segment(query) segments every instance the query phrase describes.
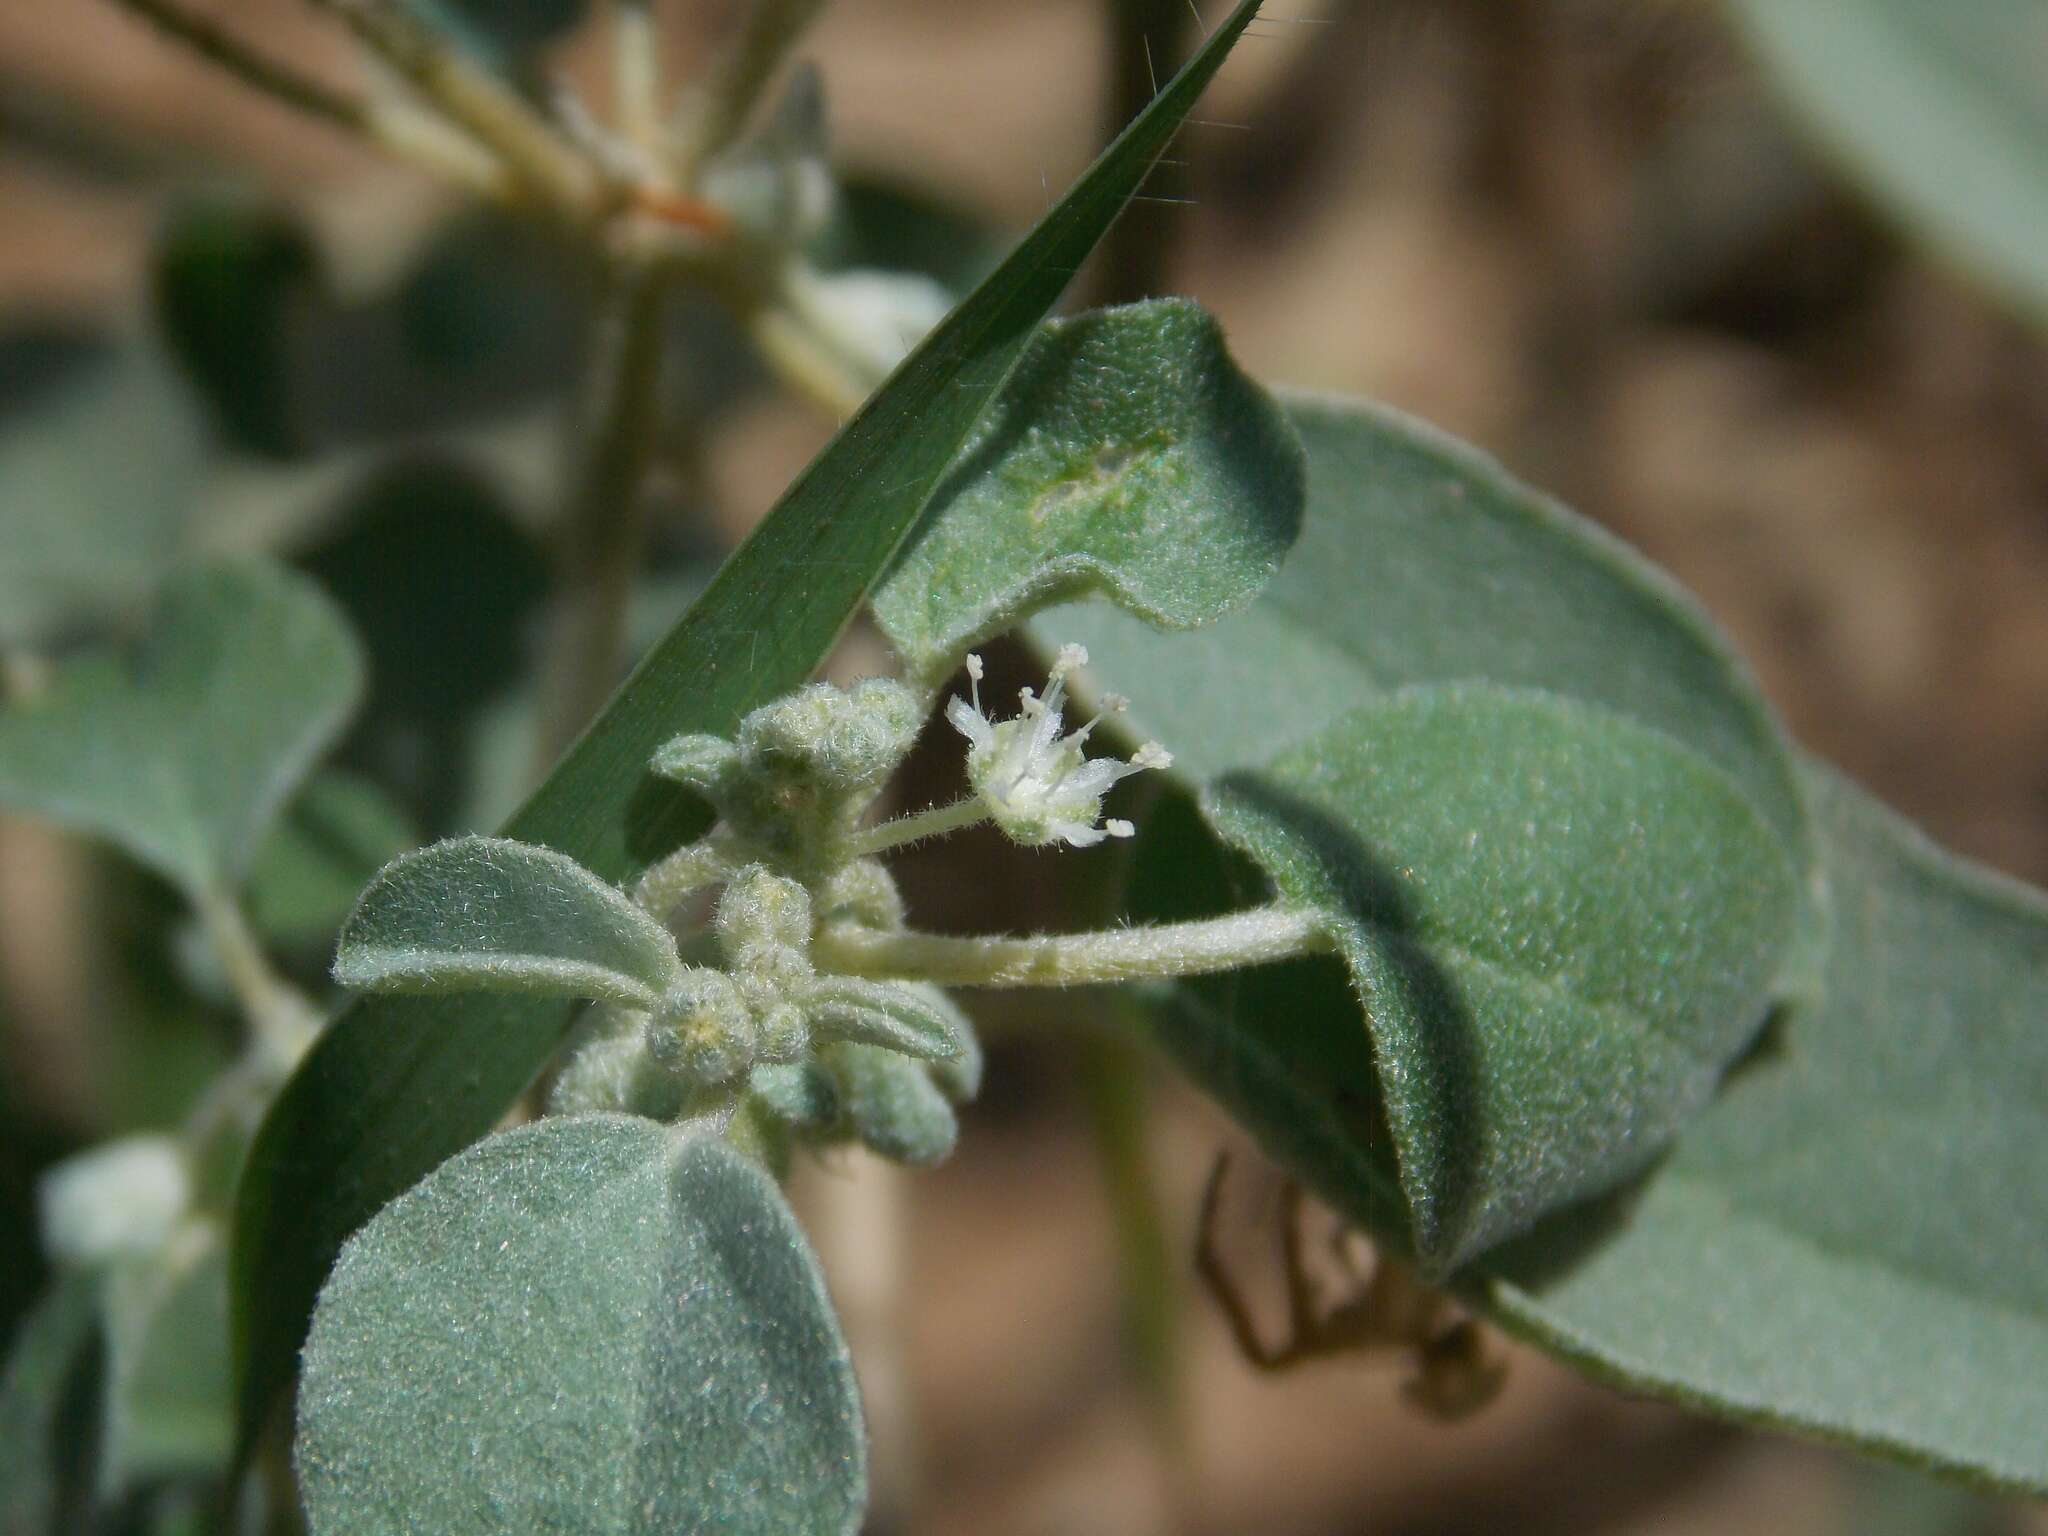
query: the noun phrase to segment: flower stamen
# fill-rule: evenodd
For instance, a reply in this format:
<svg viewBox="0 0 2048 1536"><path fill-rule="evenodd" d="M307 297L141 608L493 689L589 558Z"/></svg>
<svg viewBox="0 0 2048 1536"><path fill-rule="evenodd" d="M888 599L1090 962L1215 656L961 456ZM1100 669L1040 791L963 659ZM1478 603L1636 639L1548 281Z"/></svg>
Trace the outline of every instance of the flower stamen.
<svg viewBox="0 0 2048 1536"><path fill-rule="evenodd" d="M1067 678L1089 661L1083 646L1062 645L1055 658L1042 696L1027 687L1019 691L1020 713L1015 719L995 723L982 712L978 686L985 674L979 656L967 657L971 700L954 699L947 707L947 718L969 743L967 769L970 783L989 816L1011 839L1030 847L1062 842L1075 847L1091 847L1109 837L1131 837L1136 829L1125 819L1102 820L1102 801L1114 784L1139 771L1170 766L1173 757L1157 742L1146 742L1128 762L1106 757L1087 758L1083 746L1101 719L1128 709L1128 699L1107 694L1095 715L1073 732L1062 735Z"/></svg>

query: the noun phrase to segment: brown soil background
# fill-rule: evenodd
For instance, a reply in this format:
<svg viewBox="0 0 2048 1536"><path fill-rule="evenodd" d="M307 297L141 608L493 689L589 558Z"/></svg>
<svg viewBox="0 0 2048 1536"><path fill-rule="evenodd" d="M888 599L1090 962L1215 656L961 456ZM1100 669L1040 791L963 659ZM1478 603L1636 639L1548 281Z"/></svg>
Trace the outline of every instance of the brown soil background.
<svg viewBox="0 0 2048 1536"><path fill-rule="evenodd" d="M1239 357L1262 378L1382 397L1467 436L1641 546L1702 597L1751 660L1795 734L1962 851L2038 883L2048 875L2048 350L2021 320L1907 243L1803 144L1711 7L1675 0L1410 1L1327 8L1316 25L1265 24L1226 69L1202 115L1248 127L1187 130L1176 205L1134 209L1124 233L1165 290L1192 294L1222 316ZM1128 1361L1110 1224L1074 1072L1075 1038L1014 1007L1000 1018L989 1099L946 1168L915 1178L849 1163L804 1187L875 1398L883 1528L924 1533L1077 1533L1830 1532L1877 1527L1862 1472L1836 1453L1726 1428L1588 1385L1520 1350L1502 1401L1469 1423L1445 1428L1403 1405L1397 1364L1338 1359L1269 1379L1243 1365L1186 1265L1198 1189L1229 1127L1189 1093L1161 1080L1149 1134L1185 1306L1179 1407L1162 1421ZM139 310L147 239L175 172L196 162L254 172L335 232L421 217L435 202L416 182L224 82L102 3L0 6L0 317ZM910 177L1016 231L1089 159L1108 129L1109 50L1101 6L1078 0L838 0L805 51L824 67L844 160ZM716 448L713 470L736 527L761 512L827 428L797 405L754 408ZM345 75L335 36L287 0L220 7L277 48ZM930 857L912 871L922 910L995 923L1030 920ZM1241 1176L1230 1242L1242 1267L1271 1270L1271 1176ZM729 7L676 2L673 44L680 73ZM94 168L46 150L50 125L118 145ZM2008 1529L2048 1530L2040 1513L2004 1512ZM596 79L594 48L562 66Z"/></svg>

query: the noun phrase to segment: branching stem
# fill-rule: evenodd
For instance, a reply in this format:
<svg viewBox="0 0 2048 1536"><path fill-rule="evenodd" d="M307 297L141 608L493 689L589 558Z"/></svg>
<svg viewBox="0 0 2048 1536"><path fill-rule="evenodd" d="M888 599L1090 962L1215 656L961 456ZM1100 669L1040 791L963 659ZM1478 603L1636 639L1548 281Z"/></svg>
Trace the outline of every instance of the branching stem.
<svg viewBox="0 0 2048 1536"><path fill-rule="evenodd" d="M553 130L545 118L508 86L472 62L394 0L310 0L344 22L361 42L444 116L493 151L539 202L573 221L601 211L604 188L600 169Z"/></svg>
<svg viewBox="0 0 2048 1536"><path fill-rule="evenodd" d="M633 888L633 899L658 920L666 920L690 895L731 875L736 867L732 856L715 836L689 845L669 855L648 868Z"/></svg>
<svg viewBox="0 0 2048 1536"><path fill-rule="evenodd" d="M1314 915L1280 904L1199 921L1075 934L1020 937L960 937L908 931L885 931L840 923L825 925L814 939L812 958L820 969L876 979L916 980L946 985L1001 987L1085 985L1202 974L1329 951L1331 942Z"/></svg>

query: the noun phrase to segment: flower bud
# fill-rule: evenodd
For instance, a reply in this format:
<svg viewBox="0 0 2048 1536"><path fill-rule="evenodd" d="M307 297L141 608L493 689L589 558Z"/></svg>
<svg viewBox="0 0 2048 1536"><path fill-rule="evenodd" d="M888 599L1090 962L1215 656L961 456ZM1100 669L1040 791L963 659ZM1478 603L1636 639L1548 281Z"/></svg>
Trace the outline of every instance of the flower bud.
<svg viewBox="0 0 2048 1536"><path fill-rule="evenodd" d="M715 1084L726 1082L746 1070L759 1055L759 1034L753 1015L733 981L721 972L703 967L689 967L664 996L653 1019L649 1035L650 1049L657 1060L696 1083Z"/></svg>
<svg viewBox="0 0 2048 1536"><path fill-rule="evenodd" d="M119 1257L152 1253L162 1247L188 1209L192 1195L191 1171L179 1143L162 1135L140 1135L116 1141L62 1161L43 1175L39 1188L41 1227L45 1247L58 1263L88 1265Z"/></svg>

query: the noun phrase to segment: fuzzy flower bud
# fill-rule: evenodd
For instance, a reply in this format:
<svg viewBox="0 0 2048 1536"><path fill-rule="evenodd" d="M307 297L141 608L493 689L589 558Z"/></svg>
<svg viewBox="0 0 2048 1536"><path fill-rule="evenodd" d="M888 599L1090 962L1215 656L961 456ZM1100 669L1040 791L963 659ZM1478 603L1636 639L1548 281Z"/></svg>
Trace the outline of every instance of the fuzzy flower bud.
<svg viewBox="0 0 2048 1536"><path fill-rule="evenodd" d="M145 1254L161 1248L186 1212L192 1196L191 1176L185 1156L175 1141L161 1135L138 1135L110 1143L59 1163L43 1176L39 1191L44 1245L59 1262L87 1265L126 1255Z"/></svg>
<svg viewBox="0 0 2048 1536"><path fill-rule="evenodd" d="M752 1011L732 980L721 972L703 967L688 967L663 998L649 1030L650 1050L656 1059L694 1082L713 1084L726 1082L747 1069L760 1055L759 1030Z"/></svg>
<svg viewBox="0 0 2048 1536"><path fill-rule="evenodd" d="M1110 836L1130 837L1135 828L1120 819L1101 820L1103 799L1114 784L1140 770L1170 766L1172 756L1156 742L1148 742L1128 761L1086 757L1083 744L1105 714L1122 712L1128 702L1115 695L1106 696L1103 710L1070 734L1062 735L1066 677L1088 661L1085 649L1070 644L1059 651L1042 698L1022 689L1020 715L997 723L982 712L978 686L984 672L978 655L966 661L973 690L971 703L956 698L947 705L947 720L969 740L967 771L971 786L1003 833L1027 847L1063 842L1078 848L1093 846Z"/></svg>

